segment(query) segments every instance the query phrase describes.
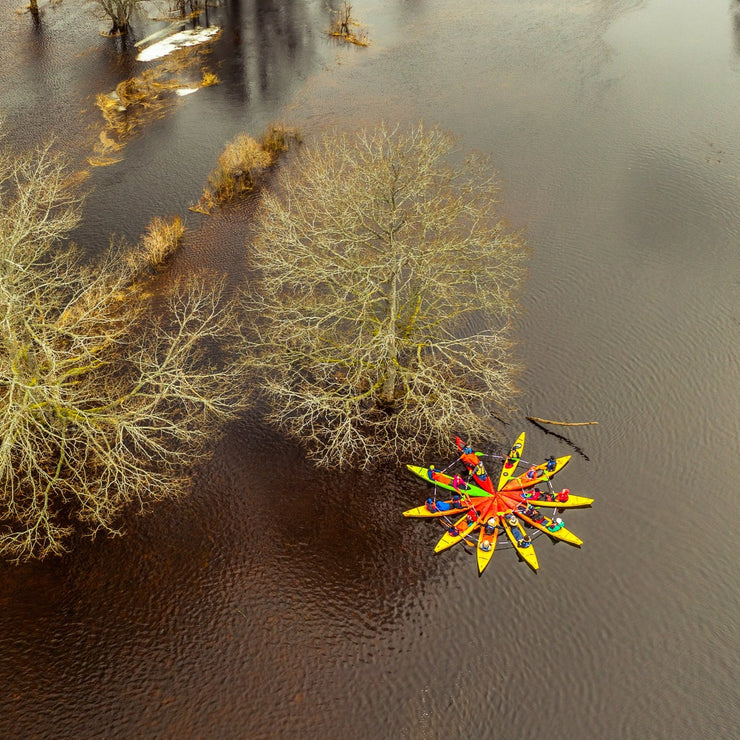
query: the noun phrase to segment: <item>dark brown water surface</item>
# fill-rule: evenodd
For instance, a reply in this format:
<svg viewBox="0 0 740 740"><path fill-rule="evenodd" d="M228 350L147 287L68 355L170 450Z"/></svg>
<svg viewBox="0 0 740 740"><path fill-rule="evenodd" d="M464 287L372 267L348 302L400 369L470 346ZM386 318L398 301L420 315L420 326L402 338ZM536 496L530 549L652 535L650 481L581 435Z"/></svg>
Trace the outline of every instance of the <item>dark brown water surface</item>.
<svg viewBox="0 0 740 740"><path fill-rule="evenodd" d="M521 413L509 429L512 438L525 429L530 458L575 454L560 479L571 491L596 498L593 509L567 513L566 524L585 540L582 550L537 539L541 570L535 575L509 551L497 552L485 576L478 579L474 558L461 550L432 554L439 532L430 522L404 520L399 512L424 501L426 488L399 468L364 474L316 473L298 449L251 417L233 426L186 501L160 505L147 518L131 517L125 539L85 541L64 559L0 570L0 733L3 737L384 738L697 738L738 737L738 496L738 205L740 162L740 4L733 0L478 0L473 2L369 0L352 4L374 43L367 49L334 47L322 35L329 18L322 2L236 2L210 16L226 28L214 51L223 83L180 100L174 112L128 145L122 163L92 172L93 193L78 239L93 248L115 230L134 240L152 216L187 213L224 143L241 129L257 134L276 117L296 123L307 136L386 120L437 123L459 135L461 148L492 151L503 182L502 210L513 225L524 229L533 254L519 327L524 375ZM19 147L51 131L63 136L73 157L83 157L95 118L91 96L141 68L103 39L84 5L68 2L46 10L40 30L1 0L0 105L7 111L10 140ZM244 224L234 212L204 223L189 213L190 238L177 269L218 264L238 275L243 265ZM567 433L584 454L526 421L525 415L598 422Z"/></svg>

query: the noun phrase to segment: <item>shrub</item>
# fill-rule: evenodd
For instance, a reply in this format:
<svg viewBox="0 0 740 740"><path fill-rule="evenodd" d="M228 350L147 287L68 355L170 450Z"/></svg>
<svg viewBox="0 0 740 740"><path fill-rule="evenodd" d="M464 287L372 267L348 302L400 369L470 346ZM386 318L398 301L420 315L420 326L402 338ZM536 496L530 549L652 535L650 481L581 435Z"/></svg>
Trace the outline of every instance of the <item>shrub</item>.
<svg viewBox="0 0 740 740"><path fill-rule="evenodd" d="M270 124L267 131L261 138L261 146L266 151L274 158L288 151L293 143L301 144L301 138L297 129L281 124Z"/></svg>
<svg viewBox="0 0 740 740"><path fill-rule="evenodd" d="M169 220L159 217L155 217L148 226L147 232L141 242L140 247L132 259L134 267L145 265L153 269L161 268L169 257L179 248L184 231L184 226L182 220L178 215Z"/></svg>
<svg viewBox="0 0 740 740"><path fill-rule="evenodd" d="M217 165L208 178L208 182L197 205L191 207L191 210L207 213L215 206L229 201L254 189L263 175L276 161L281 154L288 151L293 142L301 143L300 135L296 129L280 124L271 124L259 141L245 133L238 134L225 148L219 157Z"/></svg>

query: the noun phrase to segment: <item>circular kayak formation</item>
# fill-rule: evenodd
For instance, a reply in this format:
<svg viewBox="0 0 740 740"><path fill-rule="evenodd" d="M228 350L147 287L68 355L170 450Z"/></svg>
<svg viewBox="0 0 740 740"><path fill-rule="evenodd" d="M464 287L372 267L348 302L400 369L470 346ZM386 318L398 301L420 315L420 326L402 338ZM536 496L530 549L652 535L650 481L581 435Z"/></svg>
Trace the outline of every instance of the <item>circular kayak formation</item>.
<svg viewBox="0 0 740 740"><path fill-rule="evenodd" d="M441 552L461 542L475 548L479 575L488 567L496 547L511 547L535 571L540 567L532 541L542 533L580 548L582 540L565 527L560 514L564 509L590 507L594 499L573 495L566 488L556 491L551 482L553 477L569 463L570 456L556 458L552 455L540 464L527 463L522 457L525 435L523 431L512 446L507 456L489 455L476 451L459 437L455 438L459 455L447 468L406 466L411 472L433 484L433 493L422 506L402 512L407 517L436 519L446 528L434 551ZM501 470L495 487L483 461L484 457L501 460ZM459 472L453 472L460 463L463 467ZM551 510L549 517L542 510Z"/></svg>

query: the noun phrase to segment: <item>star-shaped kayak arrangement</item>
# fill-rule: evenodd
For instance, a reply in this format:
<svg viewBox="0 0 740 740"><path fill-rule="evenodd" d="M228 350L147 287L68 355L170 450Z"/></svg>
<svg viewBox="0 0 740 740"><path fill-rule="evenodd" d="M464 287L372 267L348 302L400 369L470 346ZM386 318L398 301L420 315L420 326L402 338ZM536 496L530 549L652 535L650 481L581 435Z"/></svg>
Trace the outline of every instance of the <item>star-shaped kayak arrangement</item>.
<svg viewBox="0 0 740 740"><path fill-rule="evenodd" d="M570 461L570 456L556 458L552 456L539 464L527 463L521 458L526 435L522 431L506 457L488 455L475 451L459 437L455 437L459 456L446 468L407 466L410 471L434 485L433 495L422 506L403 512L405 517L436 518L444 525L445 532L435 547L437 553L461 542L475 547L478 570L481 575L490 562L497 544L509 543L534 571L539 566L532 540L541 533L579 547L583 542L564 525L558 514L567 509L592 506L593 499L574 495L567 489L555 490L550 480ZM482 460L483 456L502 460L498 482L495 488ZM451 471L459 462L464 466L465 478ZM527 468L517 475L519 467ZM551 510L549 517L543 510Z"/></svg>

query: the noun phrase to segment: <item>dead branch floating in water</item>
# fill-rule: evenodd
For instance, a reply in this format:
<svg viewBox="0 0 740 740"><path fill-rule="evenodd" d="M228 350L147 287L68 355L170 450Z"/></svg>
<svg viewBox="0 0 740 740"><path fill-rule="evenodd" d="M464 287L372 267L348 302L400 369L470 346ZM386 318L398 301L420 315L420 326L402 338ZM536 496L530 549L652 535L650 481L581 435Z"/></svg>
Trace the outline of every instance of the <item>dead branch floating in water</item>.
<svg viewBox="0 0 740 740"><path fill-rule="evenodd" d="M591 461L589 457L582 448L581 448L566 437L551 430L535 421L533 420L537 417L527 417L530 422L547 435L552 436L562 441L573 449L578 454L587 461Z"/></svg>
<svg viewBox="0 0 740 740"><path fill-rule="evenodd" d="M572 426L595 425L599 423L597 421L579 422L565 422L549 420L531 416L527 416L526 418L531 421L545 424L549 424L561 426Z"/></svg>

